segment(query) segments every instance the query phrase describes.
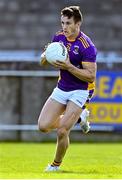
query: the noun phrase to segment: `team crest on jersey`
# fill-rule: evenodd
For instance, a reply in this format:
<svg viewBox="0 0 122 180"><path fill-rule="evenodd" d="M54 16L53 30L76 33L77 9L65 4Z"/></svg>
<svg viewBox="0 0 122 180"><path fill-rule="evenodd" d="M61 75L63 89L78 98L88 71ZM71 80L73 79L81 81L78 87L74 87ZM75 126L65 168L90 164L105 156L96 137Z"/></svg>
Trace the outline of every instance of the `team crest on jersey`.
<svg viewBox="0 0 122 180"><path fill-rule="evenodd" d="M70 51L71 47L71 43L67 43L67 45L66 46L68 51Z"/></svg>
<svg viewBox="0 0 122 180"><path fill-rule="evenodd" d="M73 53L75 54L79 54L79 46L75 45L74 48Z"/></svg>

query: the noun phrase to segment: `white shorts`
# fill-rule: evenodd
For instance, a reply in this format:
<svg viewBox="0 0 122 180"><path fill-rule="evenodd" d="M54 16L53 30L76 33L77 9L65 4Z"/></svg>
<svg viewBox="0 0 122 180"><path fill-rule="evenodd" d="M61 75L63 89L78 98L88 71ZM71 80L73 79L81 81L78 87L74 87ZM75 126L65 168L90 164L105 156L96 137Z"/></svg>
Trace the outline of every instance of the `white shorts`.
<svg viewBox="0 0 122 180"><path fill-rule="evenodd" d="M62 90L57 87L53 90L53 91L50 97L51 98L57 101L62 104L66 105L68 102L69 101L71 101L78 105L78 106L82 108L85 104L89 96L89 90L75 90L67 92Z"/></svg>

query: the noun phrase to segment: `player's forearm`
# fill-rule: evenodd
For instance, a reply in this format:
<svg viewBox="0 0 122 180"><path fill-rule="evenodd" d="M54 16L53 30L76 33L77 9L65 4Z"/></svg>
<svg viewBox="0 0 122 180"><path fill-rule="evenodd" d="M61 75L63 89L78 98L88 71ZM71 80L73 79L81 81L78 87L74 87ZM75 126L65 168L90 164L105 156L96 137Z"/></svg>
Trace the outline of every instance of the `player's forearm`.
<svg viewBox="0 0 122 180"><path fill-rule="evenodd" d="M72 65L68 68L68 70L69 72L81 80L84 81L91 83L94 82L96 76L96 72L92 72L91 70L85 69L80 69Z"/></svg>

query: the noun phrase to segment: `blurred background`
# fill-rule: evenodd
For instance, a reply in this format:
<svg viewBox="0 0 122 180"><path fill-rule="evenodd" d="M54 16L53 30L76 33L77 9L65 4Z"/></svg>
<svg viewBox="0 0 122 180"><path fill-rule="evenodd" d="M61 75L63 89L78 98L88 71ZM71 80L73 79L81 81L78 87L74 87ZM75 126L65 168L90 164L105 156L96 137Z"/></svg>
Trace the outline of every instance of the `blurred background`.
<svg viewBox="0 0 122 180"><path fill-rule="evenodd" d="M84 20L81 30L88 35L92 39L98 50L98 54L97 58L98 66L96 89L95 95L89 107L90 111L91 132L86 135L83 134L78 126L74 127L71 133L71 137L72 141L79 141L83 142L100 141L104 142L107 141L122 141L122 0L104 0L100 1L96 0L62 0L60 1L54 0L0 0L0 141L33 141L35 142L50 141L56 140L55 130L52 134L44 134L39 132L37 126L37 120L41 109L45 101L52 91L56 84L58 76L58 71L51 66L41 67L39 64L40 55L44 47L52 38L56 31L60 30L60 10L66 6L75 5L79 5L83 14Z"/></svg>

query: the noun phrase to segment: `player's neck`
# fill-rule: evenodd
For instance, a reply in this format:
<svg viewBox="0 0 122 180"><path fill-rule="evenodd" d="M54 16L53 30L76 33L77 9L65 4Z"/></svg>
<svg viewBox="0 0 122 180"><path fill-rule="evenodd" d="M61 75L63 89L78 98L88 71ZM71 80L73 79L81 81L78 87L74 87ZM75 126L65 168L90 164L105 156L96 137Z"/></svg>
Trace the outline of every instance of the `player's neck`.
<svg viewBox="0 0 122 180"><path fill-rule="evenodd" d="M70 36L68 37L67 38L68 41L75 41L78 36L80 32L80 31L81 30L77 31Z"/></svg>

